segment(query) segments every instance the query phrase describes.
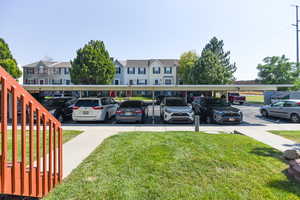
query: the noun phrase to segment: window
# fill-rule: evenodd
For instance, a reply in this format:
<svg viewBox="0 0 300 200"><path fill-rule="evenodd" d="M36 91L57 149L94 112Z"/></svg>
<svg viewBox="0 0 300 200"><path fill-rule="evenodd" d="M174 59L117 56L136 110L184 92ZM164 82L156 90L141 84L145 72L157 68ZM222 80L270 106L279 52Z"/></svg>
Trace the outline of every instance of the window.
<svg viewBox="0 0 300 200"><path fill-rule="evenodd" d="M62 69L60 67L58 70L59 72L57 73L61 74Z"/></svg>
<svg viewBox="0 0 300 200"><path fill-rule="evenodd" d="M107 98L102 98L101 100L101 104L104 105L109 105L109 99Z"/></svg>
<svg viewBox="0 0 300 200"><path fill-rule="evenodd" d="M300 106L299 102L295 102L290 101L286 102L285 102L283 106L286 107L299 107Z"/></svg>
<svg viewBox="0 0 300 200"><path fill-rule="evenodd" d="M114 85L119 85L119 80L114 80Z"/></svg>
<svg viewBox="0 0 300 200"><path fill-rule="evenodd" d="M167 74L172 74L172 67L164 67L164 73Z"/></svg>
<svg viewBox="0 0 300 200"><path fill-rule="evenodd" d="M129 80L129 85L133 85L133 80Z"/></svg>
<svg viewBox="0 0 300 200"><path fill-rule="evenodd" d="M154 67L153 70L153 74L160 74L160 67Z"/></svg>
<svg viewBox="0 0 300 200"><path fill-rule="evenodd" d="M71 81L70 83L70 80L66 80L66 85L70 85Z"/></svg>
<svg viewBox="0 0 300 200"><path fill-rule="evenodd" d="M116 69L116 74L121 74L121 69L122 68L118 67Z"/></svg>
<svg viewBox="0 0 300 200"><path fill-rule="evenodd" d="M155 81L155 85L159 85L159 80L157 78Z"/></svg>
<svg viewBox="0 0 300 200"><path fill-rule="evenodd" d="M137 80L137 85L147 85L147 80Z"/></svg>
<svg viewBox="0 0 300 200"><path fill-rule="evenodd" d="M172 80L170 79L165 79L165 85L171 85L172 84Z"/></svg>
<svg viewBox="0 0 300 200"><path fill-rule="evenodd" d="M272 104L272 107L282 107L283 106L285 102L279 102Z"/></svg>
<svg viewBox="0 0 300 200"><path fill-rule="evenodd" d="M99 106L99 104L98 100L78 100L76 104L75 105L75 106L82 107L92 107Z"/></svg>
<svg viewBox="0 0 300 200"><path fill-rule="evenodd" d="M25 71L26 74L34 74L34 68L26 68Z"/></svg>
<svg viewBox="0 0 300 200"><path fill-rule="evenodd" d="M69 74L69 69L68 68L64 68L64 72L65 76L67 74Z"/></svg>
<svg viewBox="0 0 300 200"><path fill-rule="evenodd" d="M128 68L127 69L127 73L130 74L135 74L135 68L134 67L130 67Z"/></svg>
<svg viewBox="0 0 300 200"><path fill-rule="evenodd" d="M38 70L39 75L40 74L44 74L44 66L40 66Z"/></svg>
<svg viewBox="0 0 300 200"><path fill-rule="evenodd" d="M140 68L139 66L138 70L138 74L146 74L146 68L142 67L144 68Z"/></svg>

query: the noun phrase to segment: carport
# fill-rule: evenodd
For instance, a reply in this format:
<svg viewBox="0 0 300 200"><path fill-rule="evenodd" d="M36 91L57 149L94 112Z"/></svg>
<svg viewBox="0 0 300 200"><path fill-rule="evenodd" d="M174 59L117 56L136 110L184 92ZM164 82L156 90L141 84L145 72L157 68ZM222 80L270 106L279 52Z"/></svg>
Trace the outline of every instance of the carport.
<svg viewBox="0 0 300 200"><path fill-rule="evenodd" d="M79 91L81 96L81 92L88 91L131 91L129 92L136 91L152 91L152 114L154 111L155 91L173 91L184 92L195 91L210 91L214 93L217 92L221 92L227 96L228 91L276 91L280 88L289 88L293 86L289 84L260 84L258 85L23 85L24 88L31 93L39 93L42 91ZM153 123L154 123L154 113L152 119Z"/></svg>

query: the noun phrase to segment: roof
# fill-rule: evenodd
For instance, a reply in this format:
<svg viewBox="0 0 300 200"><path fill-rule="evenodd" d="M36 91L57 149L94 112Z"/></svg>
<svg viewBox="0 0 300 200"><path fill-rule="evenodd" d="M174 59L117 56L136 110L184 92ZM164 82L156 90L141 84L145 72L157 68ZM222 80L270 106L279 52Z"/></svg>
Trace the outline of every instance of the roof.
<svg viewBox="0 0 300 200"><path fill-rule="evenodd" d="M137 91L275 91L279 88L285 87L288 88L294 85L274 85L268 84L270 85L23 85L24 88L29 91L130 91L128 90Z"/></svg>
<svg viewBox="0 0 300 200"><path fill-rule="evenodd" d="M115 60L124 66L129 67L148 67L153 63L157 61L161 63L165 66L178 66L179 64L179 60L177 59L142 59L138 60L132 59L128 59L130 60Z"/></svg>
<svg viewBox="0 0 300 200"><path fill-rule="evenodd" d="M69 62L65 62L49 61L45 61L41 60L41 61L36 62L26 65L23 66L23 68L26 67L24 68L29 67L37 67L42 66L51 67L55 67L59 68L64 67L71 68L71 63Z"/></svg>

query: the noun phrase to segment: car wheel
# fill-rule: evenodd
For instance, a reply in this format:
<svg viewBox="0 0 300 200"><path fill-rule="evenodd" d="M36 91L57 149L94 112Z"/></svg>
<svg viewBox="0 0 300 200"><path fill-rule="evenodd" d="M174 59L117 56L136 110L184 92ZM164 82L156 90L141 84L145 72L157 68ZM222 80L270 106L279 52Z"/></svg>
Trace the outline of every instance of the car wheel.
<svg viewBox="0 0 300 200"><path fill-rule="evenodd" d="M291 120L293 123L297 123L300 122L300 118L298 114L292 114L291 116Z"/></svg>
<svg viewBox="0 0 300 200"><path fill-rule="evenodd" d="M106 112L105 116L104 121L108 121L109 119L108 113Z"/></svg>
<svg viewBox="0 0 300 200"><path fill-rule="evenodd" d="M267 110L263 110L262 109L261 114L263 117L268 117L268 113Z"/></svg>

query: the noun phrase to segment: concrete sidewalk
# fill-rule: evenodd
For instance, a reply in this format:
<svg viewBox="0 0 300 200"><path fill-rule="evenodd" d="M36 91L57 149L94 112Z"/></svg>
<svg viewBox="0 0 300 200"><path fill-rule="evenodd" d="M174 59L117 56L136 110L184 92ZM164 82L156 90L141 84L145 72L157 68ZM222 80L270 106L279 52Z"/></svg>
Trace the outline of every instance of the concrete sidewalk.
<svg viewBox="0 0 300 200"><path fill-rule="evenodd" d="M120 132L137 131L156 131L160 132L169 131L194 131L194 127L190 125L186 126L157 125L144 126L142 125L116 125L112 126L110 125L88 126L77 125L75 124L71 126L64 126L63 130L81 130L85 132L63 145L63 178L67 177L78 165L96 149L96 147L102 143L104 139ZM199 131L206 132L226 132L230 133L236 130L237 131L243 134L268 145L281 151L284 151L288 149L300 149L300 145L292 141L277 135L272 134L267 131L272 130L300 130L300 124L270 124L272 125L258 126L218 126L214 125L208 126L201 126Z"/></svg>

